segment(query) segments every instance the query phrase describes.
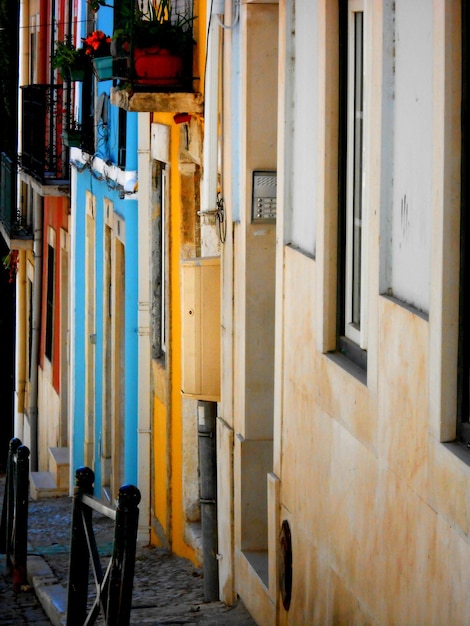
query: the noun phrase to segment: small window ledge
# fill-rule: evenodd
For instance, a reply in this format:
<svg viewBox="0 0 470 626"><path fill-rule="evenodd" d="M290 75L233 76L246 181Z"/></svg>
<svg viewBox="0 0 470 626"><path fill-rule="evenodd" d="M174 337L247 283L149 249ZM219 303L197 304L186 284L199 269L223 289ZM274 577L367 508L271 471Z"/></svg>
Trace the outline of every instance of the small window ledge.
<svg viewBox="0 0 470 626"><path fill-rule="evenodd" d="M337 350L336 352L326 353L326 357L331 361L335 363L347 372L352 376L360 383L367 386L367 371L359 366L352 360Z"/></svg>
<svg viewBox="0 0 470 626"><path fill-rule="evenodd" d="M459 441L454 441L452 442L444 442L443 444L446 449L453 454L460 460L468 466L470 466L470 447L469 445Z"/></svg>
<svg viewBox="0 0 470 626"><path fill-rule="evenodd" d="M172 112L176 113L183 112L194 114L203 112L203 107L204 103L202 94L198 92L191 93L187 92L134 92L130 89L112 88L110 95L111 103L130 112Z"/></svg>
<svg viewBox="0 0 470 626"><path fill-rule="evenodd" d="M267 590L269 586L269 573L268 569L269 565L268 560L268 554L267 550L243 550L242 553Z"/></svg>

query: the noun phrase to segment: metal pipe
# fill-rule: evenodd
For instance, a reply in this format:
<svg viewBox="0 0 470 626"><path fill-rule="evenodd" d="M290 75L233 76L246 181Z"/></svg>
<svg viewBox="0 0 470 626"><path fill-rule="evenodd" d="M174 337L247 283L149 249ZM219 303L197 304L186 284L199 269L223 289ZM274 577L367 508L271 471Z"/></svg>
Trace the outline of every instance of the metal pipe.
<svg viewBox="0 0 470 626"><path fill-rule="evenodd" d="M216 430L217 402L198 401L198 431L199 453L200 485L200 500L201 514L204 586L204 594L206 602L219 600L218 579L218 567L217 556L218 548L217 525L217 503L216 499L217 489L216 444Z"/></svg>
<svg viewBox="0 0 470 626"><path fill-rule="evenodd" d="M42 229L43 225L42 214L42 198L35 194L34 197L34 215L33 219L34 229L34 244L33 248L34 260L34 278L32 292L32 326L31 349L30 374L30 400L28 410L28 414L30 426L31 471L38 471L38 375L39 359L40 325L42 293Z"/></svg>

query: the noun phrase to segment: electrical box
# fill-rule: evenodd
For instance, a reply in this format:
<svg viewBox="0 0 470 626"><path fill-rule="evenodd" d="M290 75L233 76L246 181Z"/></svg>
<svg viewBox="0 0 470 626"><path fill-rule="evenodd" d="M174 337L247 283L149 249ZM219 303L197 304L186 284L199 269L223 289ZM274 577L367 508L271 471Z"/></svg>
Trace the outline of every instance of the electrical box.
<svg viewBox="0 0 470 626"><path fill-rule="evenodd" d="M254 171L252 185L252 222L259 222L272 223L276 221L277 206L277 173L274 171Z"/></svg>
<svg viewBox="0 0 470 626"><path fill-rule="evenodd" d="M183 394L202 400L215 401L220 401L220 338L221 334L220 319L220 257L202 257L182 261L181 266L182 306L182 390Z"/></svg>

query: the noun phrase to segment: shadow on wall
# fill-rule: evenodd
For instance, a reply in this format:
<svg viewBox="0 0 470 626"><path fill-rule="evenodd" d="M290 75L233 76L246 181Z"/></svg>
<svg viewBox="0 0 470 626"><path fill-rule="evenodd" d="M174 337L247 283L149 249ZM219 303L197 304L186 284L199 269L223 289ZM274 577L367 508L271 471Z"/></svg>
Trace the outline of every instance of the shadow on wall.
<svg viewBox="0 0 470 626"><path fill-rule="evenodd" d="M0 344L1 348L0 369L0 473L4 472L7 458L9 442L13 435L13 403L14 381L15 309L15 282L10 282L10 271L4 267L3 262L0 266ZM3 260L9 253L9 249L0 235L0 259Z"/></svg>

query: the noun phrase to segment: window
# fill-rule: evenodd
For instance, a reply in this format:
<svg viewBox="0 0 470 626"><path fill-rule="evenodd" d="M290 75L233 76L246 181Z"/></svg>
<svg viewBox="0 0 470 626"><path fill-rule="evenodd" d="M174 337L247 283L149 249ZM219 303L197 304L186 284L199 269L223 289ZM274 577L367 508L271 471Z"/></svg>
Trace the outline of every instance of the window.
<svg viewBox="0 0 470 626"><path fill-rule="evenodd" d="M33 325L33 283L30 277L28 277L27 284L27 299L28 307L27 312L28 334L28 343L27 364L28 380L31 382L33 365L32 360L32 347Z"/></svg>
<svg viewBox="0 0 470 626"><path fill-rule="evenodd" d="M82 144L83 149L90 154L95 154L95 133L94 84L94 77L92 72L85 72L85 74L82 86L81 107Z"/></svg>
<svg viewBox="0 0 470 626"><path fill-rule="evenodd" d="M151 310L152 322L151 326L152 358L156 359L164 357L166 350L166 305L165 290L166 256L166 188L167 184L165 164L159 161L153 161L152 227L152 263Z"/></svg>
<svg viewBox="0 0 470 626"><path fill-rule="evenodd" d="M339 349L365 369L367 343L366 288L367 272L364 241L365 237L366 215L364 203L364 54L364 19L363 0L342 0L340 4L340 69L339 178L339 240L338 323Z"/></svg>
<svg viewBox="0 0 470 626"><path fill-rule="evenodd" d="M470 440L470 392L469 388L470 380L470 317L467 304L465 307L466 295L470 286L470 259L466 251L470 243L470 223L467 206L469 195L469 178L465 173L468 168L468 154L469 134L468 121L469 117L468 96L468 60L469 54L468 45L468 30L470 26L470 8L467 2L462 1L462 90L461 113L461 223L460 268L460 304L459 373L458 377L459 389L458 399L459 409L459 418L458 429L460 438L467 444Z"/></svg>
<svg viewBox="0 0 470 626"><path fill-rule="evenodd" d="M45 346L45 355L50 361L52 358L53 336L54 310L54 283L55 249L51 244L48 244L47 276L46 305L46 323Z"/></svg>
<svg viewBox="0 0 470 626"><path fill-rule="evenodd" d="M118 166L124 169L126 165L126 146L127 124L127 112L125 109L119 108L118 113Z"/></svg>

